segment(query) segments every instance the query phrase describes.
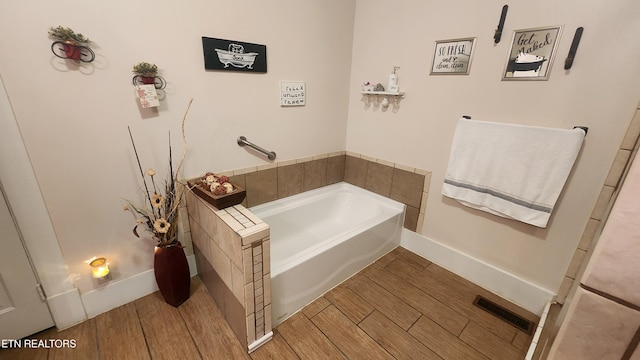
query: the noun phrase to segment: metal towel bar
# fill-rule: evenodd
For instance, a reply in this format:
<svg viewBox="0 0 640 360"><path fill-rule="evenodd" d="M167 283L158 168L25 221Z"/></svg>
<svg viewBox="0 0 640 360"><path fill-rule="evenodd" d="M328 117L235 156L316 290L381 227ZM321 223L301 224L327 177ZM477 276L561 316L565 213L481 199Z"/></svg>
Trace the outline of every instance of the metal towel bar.
<svg viewBox="0 0 640 360"><path fill-rule="evenodd" d="M585 133L585 137L587 135L589 128L585 126L575 126L573 127L574 129L578 128L582 129ZM467 120L471 119L471 116L465 115L463 115L462 118L469 119Z"/></svg>
<svg viewBox="0 0 640 360"><path fill-rule="evenodd" d="M249 142L245 136L239 136L237 140L237 144L242 147L246 146L245 145L250 147L257 151L262 153L267 156L268 160L275 160L276 158L276 153L272 151L269 151L250 142Z"/></svg>

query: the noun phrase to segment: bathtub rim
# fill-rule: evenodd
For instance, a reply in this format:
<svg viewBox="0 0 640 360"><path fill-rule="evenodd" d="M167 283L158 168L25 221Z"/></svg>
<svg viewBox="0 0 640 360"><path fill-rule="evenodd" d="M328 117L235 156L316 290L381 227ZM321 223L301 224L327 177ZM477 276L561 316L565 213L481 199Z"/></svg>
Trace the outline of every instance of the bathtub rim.
<svg viewBox="0 0 640 360"><path fill-rule="evenodd" d="M265 203L253 206L248 209L258 217L265 216L265 217L273 215L279 212L285 211L315 200L322 197L327 194L344 190L350 191L372 197L379 200L387 206L395 210L403 211L406 205L398 201L344 181L339 182L285 197ZM278 208L281 210L273 213L268 210L263 210L283 204L281 203L289 203L286 205ZM255 210L262 211L266 211L266 214L259 215Z"/></svg>

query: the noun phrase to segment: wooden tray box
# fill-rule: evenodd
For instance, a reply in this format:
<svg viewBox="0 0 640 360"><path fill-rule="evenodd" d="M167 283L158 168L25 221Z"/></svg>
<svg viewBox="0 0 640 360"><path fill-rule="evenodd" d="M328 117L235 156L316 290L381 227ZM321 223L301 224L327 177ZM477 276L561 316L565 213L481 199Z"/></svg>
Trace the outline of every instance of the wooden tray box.
<svg viewBox="0 0 640 360"><path fill-rule="evenodd" d="M223 195L216 195L196 184L201 179L197 178L186 181L188 185L194 192L194 193L212 205L219 210L235 205L240 204L246 196L246 191L241 187L236 184L231 182L235 189L233 192Z"/></svg>

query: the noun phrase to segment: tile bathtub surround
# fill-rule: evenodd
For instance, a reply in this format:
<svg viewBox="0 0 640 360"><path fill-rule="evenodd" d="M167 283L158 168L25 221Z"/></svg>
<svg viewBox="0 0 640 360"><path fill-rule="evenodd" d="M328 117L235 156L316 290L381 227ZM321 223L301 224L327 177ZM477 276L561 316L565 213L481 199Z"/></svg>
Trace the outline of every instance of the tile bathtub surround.
<svg viewBox="0 0 640 360"><path fill-rule="evenodd" d="M247 197L243 203L244 207L250 207L342 181L344 181L406 204L407 208L404 225L407 229L420 232L423 221L430 182L430 172L350 152L338 152L270 164L263 166L224 172L234 182L246 189Z"/></svg>
<svg viewBox="0 0 640 360"><path fill-rule="evenodd" d="M220 210L216 209L189 190L187 194L187 207L189 214L191 235L198 271L205 285L216 302L220 307L228 323L242 344L247 348L271 332L272 325L271 320L269 226L241 205L237 205Z"/></svg>
<svg viewBox="0 0 640 360"><path fill-rule="evenodd" d="M420 232L424 217L430 182L430 173L422 170L408 167L348 152L345 163L345 174L344 181L398 201L407 205L406 210L404 227L410 230Z"/></svg>

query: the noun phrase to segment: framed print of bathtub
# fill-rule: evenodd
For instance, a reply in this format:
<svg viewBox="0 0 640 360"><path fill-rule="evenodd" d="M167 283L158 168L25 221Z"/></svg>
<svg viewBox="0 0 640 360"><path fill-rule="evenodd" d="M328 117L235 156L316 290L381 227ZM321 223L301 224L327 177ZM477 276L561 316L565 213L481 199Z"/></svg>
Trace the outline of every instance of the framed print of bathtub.
<svg viewBox="0 0 640 360"><path fill-rule="evenodd" d="M266 46L244 42L206 37L202 37L205 69L216 70L267 73Z"/></svg>
<svg viewBox="0 0 640 360"><path fill-rule="evenodd" d="M551 68L563 26L554 26L552 27L518 30L514 31L510 50L504 72L502 80L548 80Z"/></svg>
<svg viewBox="0 0 640 360"><path fill-rule="evenodd" d="M474 46L476 38L462 38L458 39L436 41L436 45L430 75L440 74L456 74L465 75L469 73Z"/></svg>

